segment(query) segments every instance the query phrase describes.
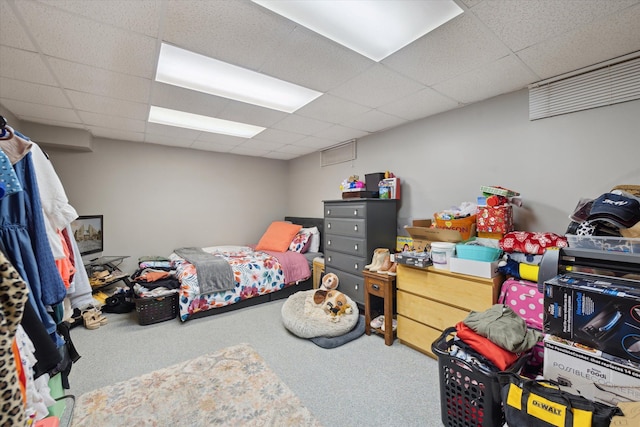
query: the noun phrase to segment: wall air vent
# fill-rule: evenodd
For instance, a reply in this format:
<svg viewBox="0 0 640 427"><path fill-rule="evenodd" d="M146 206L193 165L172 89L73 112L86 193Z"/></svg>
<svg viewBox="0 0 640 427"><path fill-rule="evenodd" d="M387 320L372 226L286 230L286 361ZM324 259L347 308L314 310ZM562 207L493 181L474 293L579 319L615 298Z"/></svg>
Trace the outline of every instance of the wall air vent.
<svg viewBox="0 0 640 427"><path fill-rule="evenodd" d="M640 50L633 53L579 70L529 85L529 108L530 120L540 119L640 99Z"/></svg>
<svg viewBox="0 0 640 427"><path fill-rule="evenodd" d="M356 139L354 139L333 147L321 151L321 167L323 167L335 164L351 161L356 159Z"/></svg>

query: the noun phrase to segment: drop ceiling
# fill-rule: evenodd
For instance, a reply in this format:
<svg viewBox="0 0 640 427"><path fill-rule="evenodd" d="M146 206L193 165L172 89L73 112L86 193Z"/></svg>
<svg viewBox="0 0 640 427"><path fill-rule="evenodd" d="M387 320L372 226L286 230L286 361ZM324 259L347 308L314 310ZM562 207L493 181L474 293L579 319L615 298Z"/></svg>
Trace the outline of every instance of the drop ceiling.
<svg viewBox="0 0 640 427"><path fill-rule="evenodd" d="M640 50L640 0L455 0L464 13L377 63L367 58L247 0L91 0L0 0L0 105L24 122L87 130L94 137L278 159L290 159L430 116L523 88L538 81ZM322 92L321 96L293 113L280 112L153 81L161 42L167 43ZM151 105L252 124L267 129L250 139L213 134L147 122Z"/></svg>

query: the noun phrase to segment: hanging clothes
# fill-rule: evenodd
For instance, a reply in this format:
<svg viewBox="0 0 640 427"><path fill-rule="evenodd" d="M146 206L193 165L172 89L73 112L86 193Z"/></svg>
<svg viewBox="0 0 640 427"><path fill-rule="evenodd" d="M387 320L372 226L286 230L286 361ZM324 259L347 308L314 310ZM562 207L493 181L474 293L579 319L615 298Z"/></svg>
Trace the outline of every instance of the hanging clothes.
<svg viewBox="0 0 640 427"><path fill-rule="evenodd" d="M20 359L16 360L15 337L18 326L22 320L25 306L28 300L28 294L27 285L6 258L4 253L0 252L0 345L0 363L3 381L2 394L4 401L0 415L0 425L22 426L26 424L24 408L24 394L19 375L21 371L17 368L22 366Z"/></svg>
<svg viewBox="0 0 640 427"><path fill-rule="evenodd" d="M60 304L66 295L66 289L55 264L54 258L46 235L45 226L37 183L30 152L24 154L24 147L31 146L31 143L17 136L12 131L10 139L0 139L0 148L5 152L18 153L18 156L7 155L12 160L19 158L13 167L23 190L0 200L0 248L6 255L21 276L27 283L30 289L29 300L37 312L49 334L57 345L63 345L64 341L56 334L56 325L47 310L46 306Z"/></svg>

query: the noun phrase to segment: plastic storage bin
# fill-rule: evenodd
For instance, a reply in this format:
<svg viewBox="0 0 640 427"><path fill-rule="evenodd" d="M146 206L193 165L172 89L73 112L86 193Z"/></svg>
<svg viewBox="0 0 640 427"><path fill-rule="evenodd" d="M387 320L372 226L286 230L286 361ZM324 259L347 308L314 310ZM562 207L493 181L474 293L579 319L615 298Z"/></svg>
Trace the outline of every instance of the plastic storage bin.
<svg viewBox="0 0 640 427"><path fill-rule="evenodd" d="M447 427L498 427L504 425L505 419L500 392L501 388L498 373L483 370L449 354L450 347L454 342L453 338L448 339L449 335L455 334L456 329L452 327L446 329L437 340L432 343L432 352L438 357L440 388L441 412L442 423ZM507 371L519 373L528 359L528 353L517 360Z"/></svg>
<svg viewBox="0 0 640 427"><path fill-rule="evenodd" d="M622 252L640 254L640 238L611 237L605 236L587 236L566 234L565 237L566 237L569 247L596 250Z"/></svg>
<svg viewBox="0 0 640 427"><path fill-rule="evenodd" d="M458 243L456 246L457 257L460 258L478 261L489 262L495 261L500 257L502 250L495 248L473 244Z"/></svg>
<svg viewBox="0 0 640 427"><path fill-rule="evenodd" d="M169 320L176 318L178 311L178 292L170 295L158 297L146 298L134 298L135 303L140 325L147 325Z"/></svg>

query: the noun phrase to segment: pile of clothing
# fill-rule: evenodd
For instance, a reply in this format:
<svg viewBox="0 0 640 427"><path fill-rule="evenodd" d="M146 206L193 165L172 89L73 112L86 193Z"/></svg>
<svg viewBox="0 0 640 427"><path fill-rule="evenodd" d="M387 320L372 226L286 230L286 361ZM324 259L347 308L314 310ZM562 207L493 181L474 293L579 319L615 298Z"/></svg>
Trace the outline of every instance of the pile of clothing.
<svg viewBox="0 0 640 427"><path fill-rule="evenodd" d="M580 199L574 211L570 216L571 222L566 233L582 236L607 236L631 238L640 238L640 186L632 185L622 185L614 188L611 192L605 193L595 199Z"/></svg>
<svg viewBox="0 0 640 427"><path fill-rule="evenodd" d="M158 297L172 294L178 292L180 285L179 281L176 276L176 272L171 261L167 258L154 256L139 257L138 264L138 269L130 277L134 283L134 293L139 298Z"/></svg>
<svg viewBox="0 0 640 427"><path fill-rule="evenodd" d="M462 321L455 325L458 345L451 348L450 355L465 359L481 366L490 371L504 371L513 365L523 354L527 354L543 337L541 332L527 327L526 323L511 307L501 304L496 304L483 312L472 312Z"/></svg>

